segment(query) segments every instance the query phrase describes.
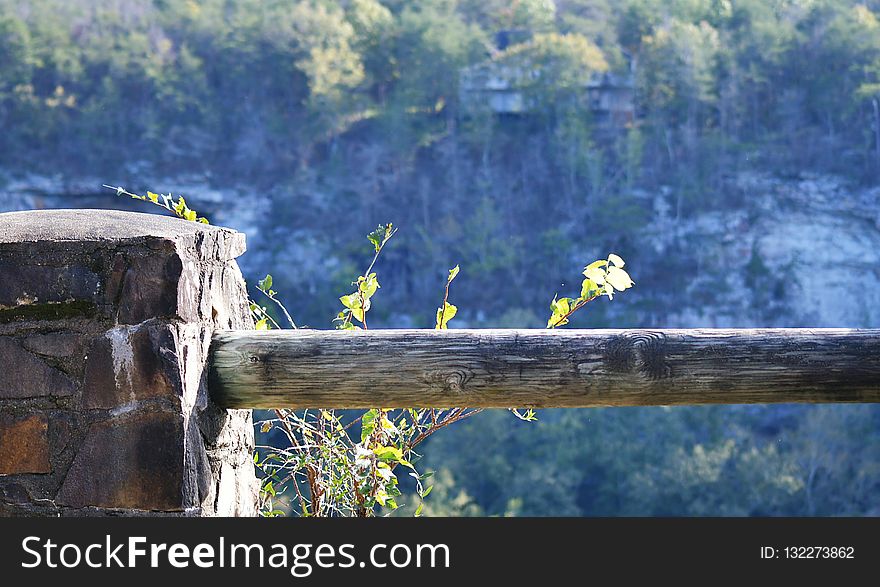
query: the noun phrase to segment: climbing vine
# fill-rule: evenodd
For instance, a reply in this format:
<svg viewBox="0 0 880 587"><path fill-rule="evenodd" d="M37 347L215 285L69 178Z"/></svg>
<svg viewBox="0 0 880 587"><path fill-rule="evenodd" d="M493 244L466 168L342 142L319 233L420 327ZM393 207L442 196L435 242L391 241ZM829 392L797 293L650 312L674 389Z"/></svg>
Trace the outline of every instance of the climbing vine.
<svg viewBox="0 0 880 587"><path fill-rule="evenodd" d="M281 435L285 446L258 445L253 461L261 474L260 511L266 518L290 514L308 517L389 515L404 504L398 478L401 473L413 479L418 504L413 513L421 515L425 500L432 491L431 472L420 472L416 466L420 456L415 449L439 430L478 414L482 409L462 408L439 409L425 408L390 409L378 407L364 411L313 409L299 411L280 409L269 411L270 416L256 423L266 436ZM566 325L573 314L601 295L613 299L614 294L632 287L633 281L624 269L625 261L617 255L611 253L606 259L594 261L584 268L580 296L553 298L547 328L555 328ZM384 249L398 230L389 223L380 225L367 236L371 249L371 260L365 271L352 281L353 291L338 298L342 307L333 320L335 328L342 330L367 330L372 300L381 287L375 269ZM288 328L297 329L297 324L274 290L272 274L257 281L256 291L278 310L274 315L267 306L251 299L250 308L257 330ZM118 187L104 185L120 195L155 204L185 220L208 224L208 220L189 208L184 198L150 192L142 196ZM448 271L441 303L436 312L435 330L444 330L459 311L449 300L452 284L461 271L457 265ZM511 410L514 416L527 421L536 420L535 410Z"/></svg>

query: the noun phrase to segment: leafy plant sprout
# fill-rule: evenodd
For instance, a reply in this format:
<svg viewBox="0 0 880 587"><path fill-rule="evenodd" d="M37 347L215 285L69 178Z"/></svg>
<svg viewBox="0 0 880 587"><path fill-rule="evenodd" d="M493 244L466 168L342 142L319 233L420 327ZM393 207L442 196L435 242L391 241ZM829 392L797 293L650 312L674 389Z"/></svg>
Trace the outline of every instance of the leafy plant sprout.
<svg viewBox="0 0 880 587"><path fill-rule="evenodd" d="M433 486L425 484L433 472L420 473L415 465L421 457L415 449L435 432L482 412L476 408L413 408L399 409L374 408L354 415L327 409L273 410L274 417L257 422L263 434L280 433L286 440L287 447L258 445L253 462L262 474L259 505L262 516L272 517L290 514L310 517L390 515L402 506L398 475L401 468L414 480L418 504L413 515L420 516ZM573 314L598 297L608 297L632 287L633 281L624 269L625 261L615 253L596 261L584 267L580 296L552 299L547 328L565 326ZM338 298L343 307L332 320L338 330L368 330L367 314L371 308L372 298L381 287L374 269L384 248L397 231L392 223L380 225L366 237L372 246L372 259L366 270L353 281L354 291ZM120 187L104 185L119 195L155 204L185 220L208 224L208 220L188 207L184 198L149 192L144 197ZM445 330L459 309L449 302L451 284L461 272L457 265L448 271L442 302L436 312L435 330ZM258 281L256 289L277 307L289 327L297 330L297 325L273 288L272 274ZM258 331L284 328L265 307L251 300L249 306ZM517 418L527 421L537 420L535 410L510 409Z"/></svg>
<svg viewBox="0 0 880 587"><path fill-rule="evenodd" d="M178 217L185 220L198 222L205 224L209 224L208 220L203 217L198 217L197 213L188 207L183 196L179 196L178 200L176 203L172 194L158 194L148 191L146 195L140 195L132 193L121 187L104 184L101 186L116 191L117 196L127 196L135 199L149 202L159 206L173 213Z"/></svg>
<svg viewBox="0 0 880 587"><path fill-rule="evenodd" d="M579 297L575 298L566 297L560 298L555 297L551 303L551 314L547 324L547 328L555 328L569 323L569 317L589 302L603 295L608 296L609 300L613 299L615 291L621 292L633 286L634 282L623 268L625 263L621 257L612 253L604 260L597 260L586 266L583 272L584 278Z"/></svg>

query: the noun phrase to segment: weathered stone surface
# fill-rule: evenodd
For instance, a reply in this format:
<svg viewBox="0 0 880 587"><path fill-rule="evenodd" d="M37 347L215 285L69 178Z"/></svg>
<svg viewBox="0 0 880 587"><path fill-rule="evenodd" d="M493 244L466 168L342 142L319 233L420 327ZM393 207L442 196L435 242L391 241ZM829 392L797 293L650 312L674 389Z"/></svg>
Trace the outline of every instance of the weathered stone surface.
<svg viewBox="0 0 880 587"><path fill-rule="evenodd" d="M92 271L81 263L62 266L42 266L40 256L35 256L31 262L23 263L19 260L10 259L11 256L0 251L0 306L12 307L27 305L65 302L71 300L85 300L96 301L101 295L101 279Z"/></svg>
<svg viewBox="0 0 880 587"><path fill-rule="evenodd" d="M22 484L13 482L0 486L0 501L18 504L26 504L31 500L31 496L26 487Z"/></svg>
<svg viewBox="0 0 880 587"><path fill-rule="evenodd" d="M21 418L0 414L0 475L31 473L48 473L52 471L49 460L48 429L47 418L42 414L36 414Z"/></svg>
<svg viewBox="0 0 880 587"><path fill-rule="evenodd" d="M184 509L183 492L184 431L182 417L175 414L160 412L156 413L133 413L111 420L93 424L69 471L55 501L58 505L80 508L91 506L114 508L175 511Z"/></svg>
<svg viewBox="0 0 880 587"><path fill-rule="evenodd" d="M183 393L176 361L177 351L171 327L160 323L147 323L134 326L122 325L112 328L93 340L88 350L83 388L83 407L90 409L101 408L110 409L149 398L177 398Z"/></svg>
<svg viewBox="0 0 880 587"><path fill-rule="evenodd" d="M101 210L33 210L0 214L0 245L53 242L82 243L90 242L103 243L117 243L121 241L160 241L185 242L187 246L202 258L226 260L239 256L245 249L243 235L232 230L182 220L165 215ZM208 239L204 235L212 235Z"/></svg>
<svg viewBox="0 0 880 587"><path fill-rule="evenodd" d="M230 230L158 215L111 211L47 210L0 214L0 320L40 318L45 314L48 319L65 318L75 311L82 314L90 310L100 310L122 324L134 324L160 316L177 316L188 321L207 318L201 305L210 289L203 286L211 274L245 251L244 236ZM64 304L61 309L48 304Z"/></svg>
<svg viewBox="0 0 880 587"><path fill-rule="evenodd" d="M252 437L253 423L251 410L222 410L212 405L200 414L200 425L205 436L212 440L206 447L213 473L214 482L207 500L213 509L212 514L222 516L257 516L257 500L259 489L259 482L251 473L253 469L253 441Z"/></svg>
<svg viewBox="0 0 880 587"><path fill-rule="evenodd" d="M213 319L215 327L221 329L245 329L254 328L248 305L248 296L243 278L237 263L229 262L219 271L215 273L215 277L209 283L212 306L209 310L209 314ZM217 302L223 299L223 303Z"/></svg>
<svg viewBox="0 0 880 587"><path fill-rule="evenodd" d="M22 348L16 339L9 337L0 337L0 364L4 372L0 375L0 399L23 398L51 396L68 396L76 391L76 384L64 373L48 365L37 356Z"/></svg>
<svg viewBox="0 0 880 587"><path fill-rule="evenodd" d="M154 256L136 257L130 260L122 281L122 285L117 314L117 320L124 324L135 324L152 318L165 316L184 315L191 312L188 303L179 304L178 284L180 280L182 269L182 261L178 255L174 254L169 256Z"/></svg>
<svg viewBox="0 0 880 587"><path fill-rule="evenodd" d="M197 482L187 482L187 499L201 506L203 515L255 516L259 484L254 474L253 456L254 446L252 412L248 410L222 410L209 401L203 377L213 329L199 324L186 324L178 327L174 332L179 364L185 383L181 401L187 435L186 472ZM238 318L244 322L246 316L250 319L247 313Z"/></svg>
<svg viewBox="0 0 880 587"><path fill-rule="evenodd" d="M65 358L80 354L81 338L78 334L61 332L53 332L44 334L34 334L22 339L22 346L33 353L50 357Z"/></svg>

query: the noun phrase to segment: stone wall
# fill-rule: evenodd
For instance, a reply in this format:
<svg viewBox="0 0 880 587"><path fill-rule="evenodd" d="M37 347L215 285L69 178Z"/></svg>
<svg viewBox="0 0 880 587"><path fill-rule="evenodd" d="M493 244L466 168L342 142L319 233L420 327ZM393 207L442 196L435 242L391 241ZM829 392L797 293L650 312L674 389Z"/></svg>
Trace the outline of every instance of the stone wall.
<svg viewBox="0 0 880 587"><path fill-rule="evenodd" d="M244 236L233 231L156 215L98 210L54 210L0 214L0 515L255 515L257 484L253 463L253 430L250 410L221 410L211 403L205 389L203 371L213 330L252 328L244 282L234 259L245 251Z"/></svg>

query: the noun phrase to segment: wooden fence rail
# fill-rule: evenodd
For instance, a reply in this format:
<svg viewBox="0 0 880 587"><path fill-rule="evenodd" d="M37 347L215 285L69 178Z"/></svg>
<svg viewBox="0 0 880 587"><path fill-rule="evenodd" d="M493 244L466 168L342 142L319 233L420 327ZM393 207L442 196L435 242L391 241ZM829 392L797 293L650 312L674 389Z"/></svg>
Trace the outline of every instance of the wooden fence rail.
<svg viewBox="0 0 880 587"><path fill-rule="evenodd" d="M378 330L352 332L307 330L221 332L215 335L211 349L208 378L210 394L219 405L230 408L495 407L577 407L732 403L831 402L880 402L880 330L850 329L673 329L662 330Z"/></svg>

